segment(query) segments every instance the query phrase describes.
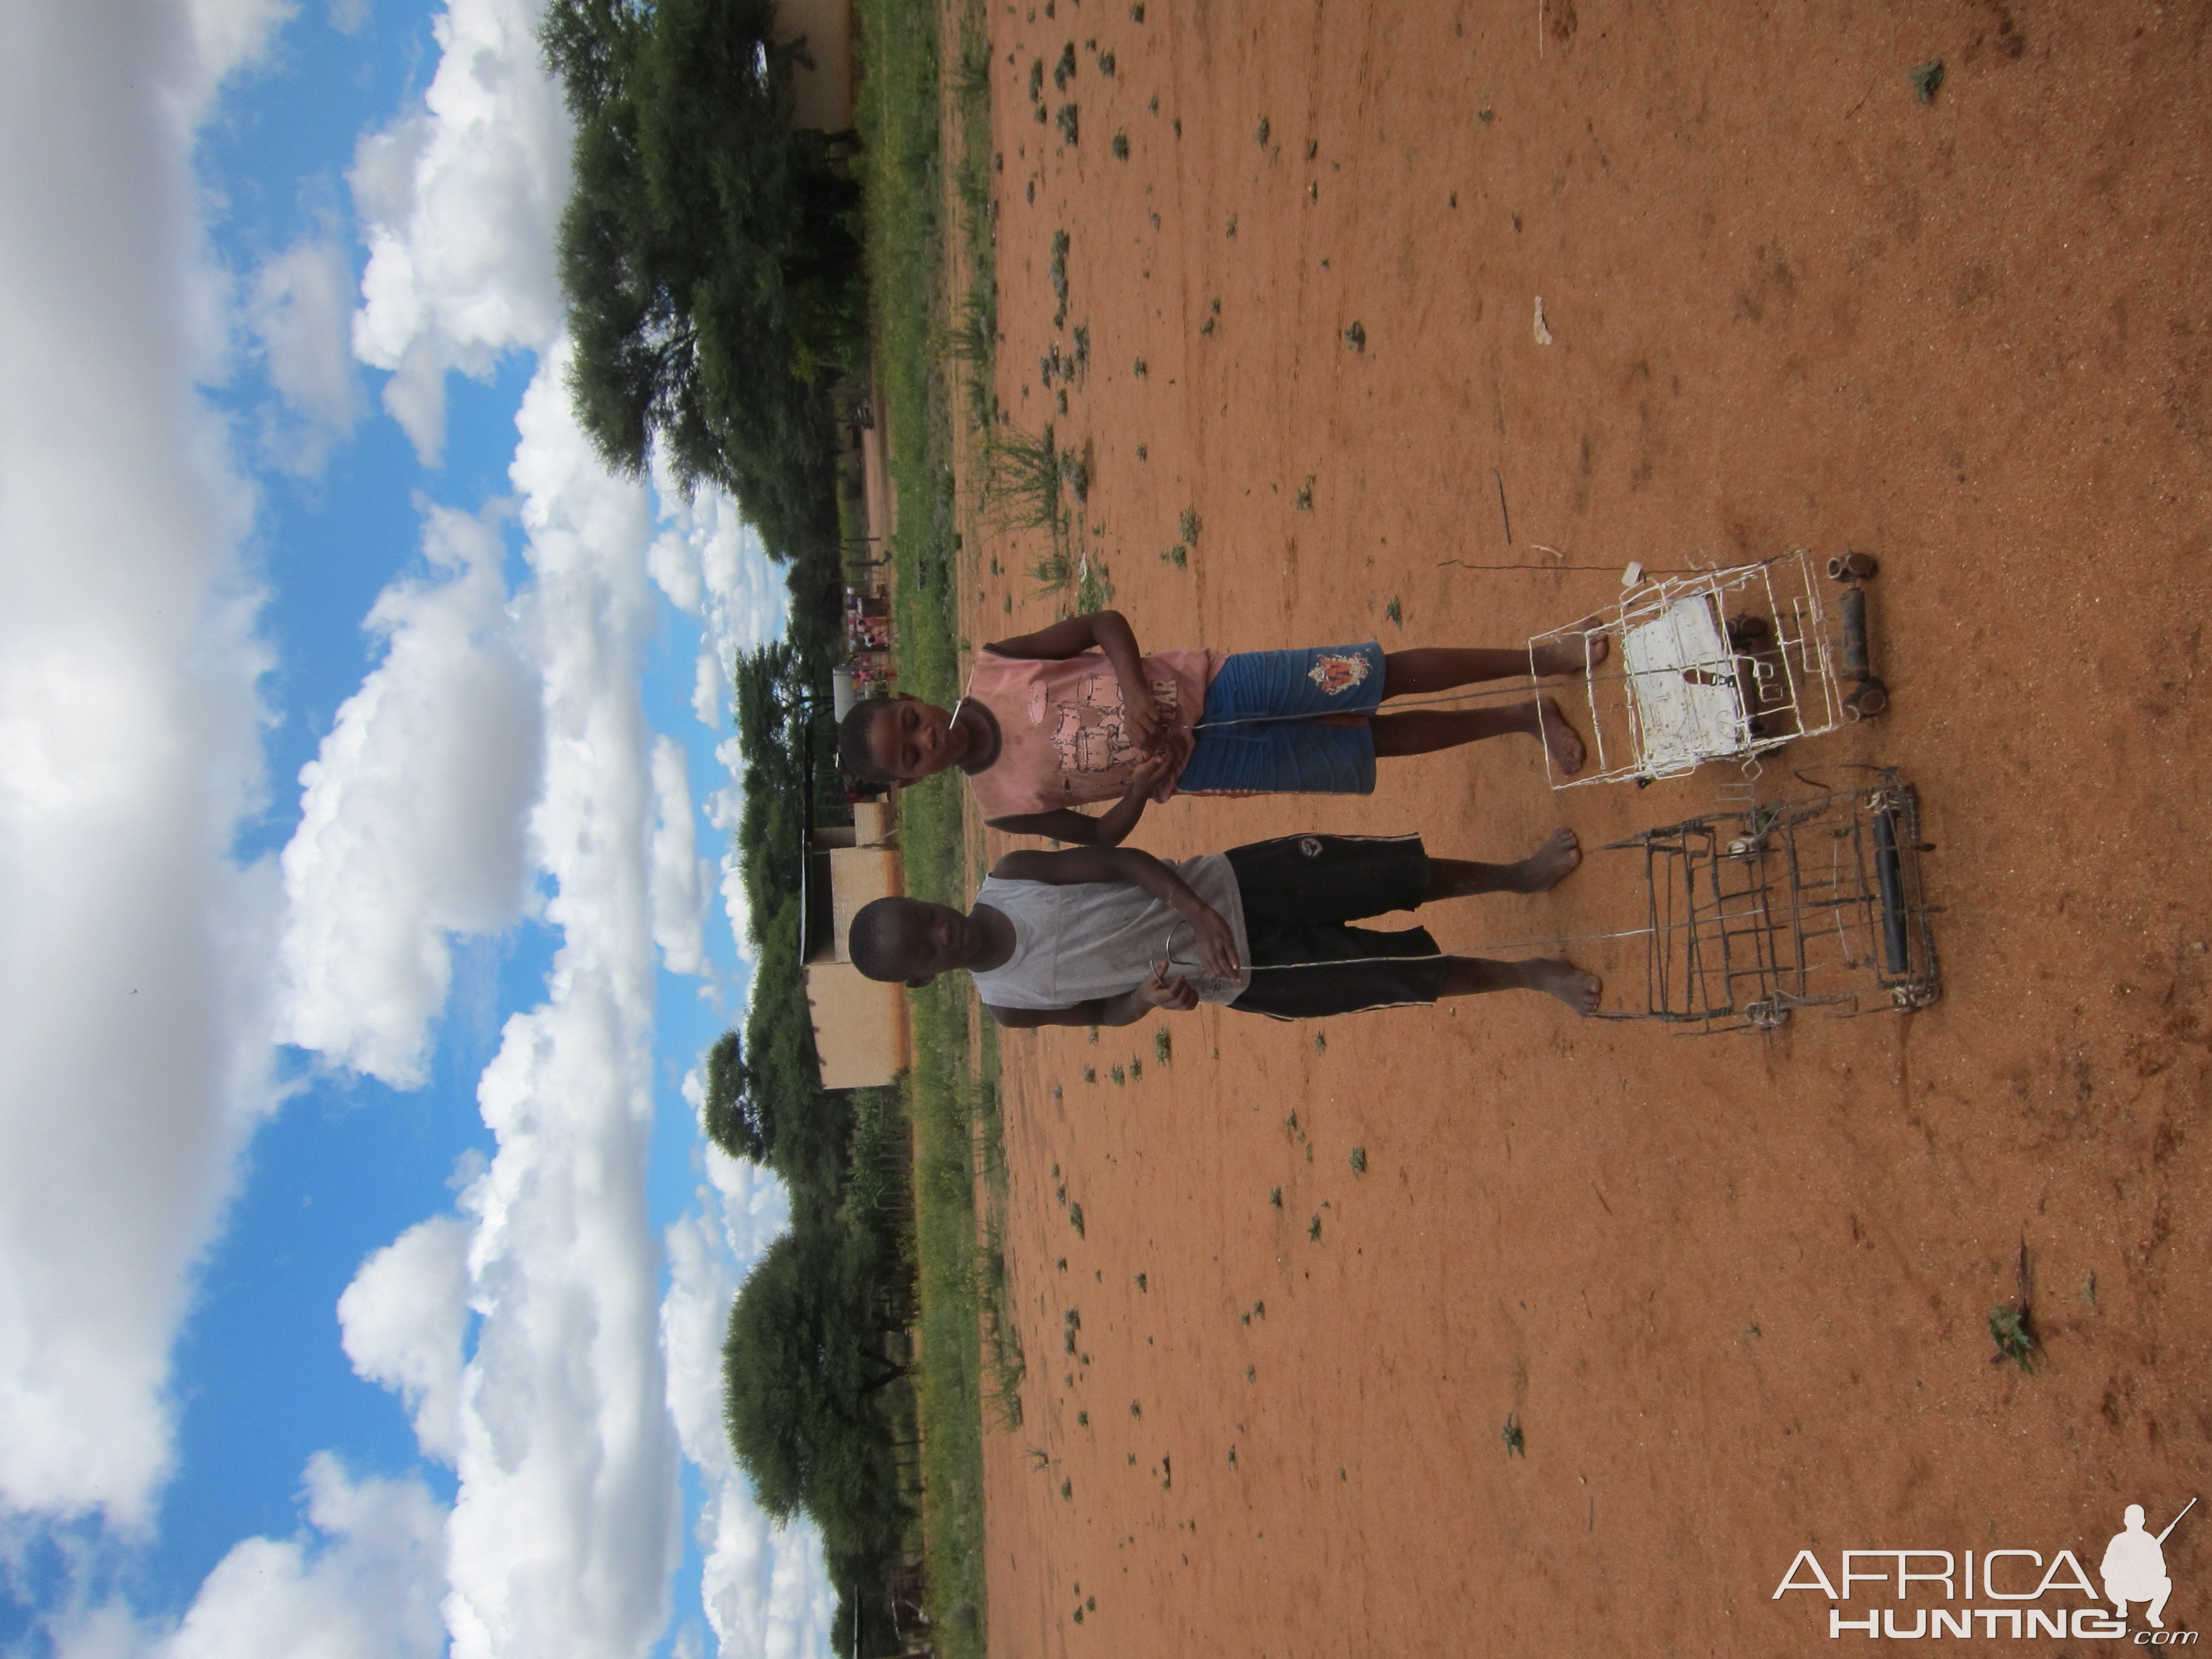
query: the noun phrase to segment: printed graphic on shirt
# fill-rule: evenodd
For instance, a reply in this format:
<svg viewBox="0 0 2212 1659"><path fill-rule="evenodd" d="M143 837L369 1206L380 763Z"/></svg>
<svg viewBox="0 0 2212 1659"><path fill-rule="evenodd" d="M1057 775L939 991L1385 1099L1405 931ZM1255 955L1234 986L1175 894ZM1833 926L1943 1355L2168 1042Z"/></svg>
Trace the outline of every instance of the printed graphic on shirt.
<svg viewBox="0 0 2212 1659"><path fill-rule="evenodd" d="M1078 682L1073 699L1051 699L1042 684L1031 686L1024 709L1031 723L1046 728L1062 772L1096 774L1133 767L1145 755L1127 733L1119 679L1110 672L1086 675ZM1152 682L1153 698L1164 714L1172 719L1180 703L1177 684L1171 678Z"/></svg>
<svg viewBox="0 0 2212 1659"><path fill-rule="evenodd" d="M1368 659L1363 655L1322 653L1317 656L1308 676L1327 696L1336 696L1358 686L1369 676L1370 669Z"/></svg>

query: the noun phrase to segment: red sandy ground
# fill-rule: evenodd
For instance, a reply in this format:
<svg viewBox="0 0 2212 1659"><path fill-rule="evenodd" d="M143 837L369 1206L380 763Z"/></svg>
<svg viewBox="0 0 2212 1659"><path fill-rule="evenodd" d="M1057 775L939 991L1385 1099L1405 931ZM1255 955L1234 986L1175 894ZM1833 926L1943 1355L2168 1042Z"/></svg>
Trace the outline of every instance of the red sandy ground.
<svg viewBox="0 0 2212 1659"><path fill-rule="evenodd" d="M1849 546L1876 553L1875 651L1896 700L1874 726L1799 745L1791 763L1876 758L1905 766L1924 792L1947 994L1905 1020L1802 1018L1773 1037L1679 1038L1516 995L1329 1022L1316 1030L1214 1012L1006 1042L1011 1278L1028 1360L1025 1422L988 1438L989 1639L995 1654L1826 1652L1828 1601L1774 1591L1799 1548L2072 1549L2093 1572L2129 1501L2156 1528L2211 1488L2205 879L2212 7L1963 3L993 5L1003 340L997 390L1016 421L1092 446L1085 544L1141 641L1234 649L1381 636L1386 643L1517 643L1617 591L1608 574L1475 571L1439 562L1658 565ZM1717 775L1552 793L1531 742L1386 765L1372 799L1181 802L1153 810L1138 842L1167 855L1309 828L1426 833L1433 851L1497 860L1565 822L1589 846L1715 805ZM1432 922L1448 945L1605 932L1641 921L1641 864L1601 853L1554 896L1457 904ZM1032 536L985 544L963 624L972 641L1046 622ZM2212 1627L2212 1516L2201 1509L2168 1540L2169 1625ZM2045 1349L2033 1376L1987 1361L2024 1234ZM1087 325L1088 379L1060 416L1036 379L1040 353ZM1578 947L1612 1008L1644 994L1638 940ZM1080 144L1031 120L1031 61L1043 58L1046 109L1080 106ZM1051 325L1051 236L1072 236L1066 330ZM1203 521L1186 571L1159 559L1187 506ZM1924 107L1908 80L1939 56L1947 78ZM1064 40L1080 64L1067 94L1048 79Z"/></svg>

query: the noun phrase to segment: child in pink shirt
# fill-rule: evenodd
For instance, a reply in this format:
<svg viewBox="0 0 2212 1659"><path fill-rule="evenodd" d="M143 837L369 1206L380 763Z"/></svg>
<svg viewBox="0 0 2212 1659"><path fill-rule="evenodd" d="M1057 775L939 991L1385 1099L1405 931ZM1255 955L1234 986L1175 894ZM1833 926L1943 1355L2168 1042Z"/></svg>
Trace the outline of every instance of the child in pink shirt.
<svg viewBox="0 0 2212 1659"><path fill-rule="evenodd" d="M958 765L993 828L1084 845L1119 845L1150 801L1182 793L1371 793L1376 758L1429 752L1514 732L1540 738L1559 771L1571 776L1583 763L1583 744L1548 696L1501 708L1382 709L1383 700L1529 673L1532 664L1523 650L1431 648L1383 653L1378 644L1231 654L1196 650L1142 654L1122 615L1108 610L984 647L976 655L966 692L951 711L907 696L863 701L840 727L840 762L857 779L879 787L911 781ZM1550 647L1533 665L1542 673L1582 672L1605 654L1601 635L1586 662L1580 647ZM1097 817L1076 809L1098 800L1115 803Z"/></svg>

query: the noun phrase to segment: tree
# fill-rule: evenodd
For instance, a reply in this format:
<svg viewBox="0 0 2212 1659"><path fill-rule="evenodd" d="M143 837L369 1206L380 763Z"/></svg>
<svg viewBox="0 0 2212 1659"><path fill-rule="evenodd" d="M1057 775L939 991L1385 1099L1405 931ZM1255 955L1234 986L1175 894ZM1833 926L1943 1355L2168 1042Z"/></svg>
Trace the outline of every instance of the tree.
<svg viewBox="0 0 2212 1659"><path fill-rule="evenodd" d="M737 1030L729 1030L711 1047L706 1058L704 1127L708 1137L731 1156L766 1164L773 1140L773 1121L767 1109L767 1103L744 1060L742 1042Z"/></svg>
<svg viewBox="0 0 2212 1659"><path fill-rule="evenodd" d="M569 376L580 421L611 466L635 475L656 437L684 484L708 479L733 490L775 558L836 557L835 429L823 373L856 360L865 338L855 183L842 168L840 143L792 131L791 69L799 46L773 43L770 0L553 0L539 33L577 124L574 189L561 224L560 267L576 344Z"/></svg>
<svg viewBox="0 0 2212 1659"><path fill-rule="evenodd" d="M902 1513L889 1433L875 1397L906 1372L880 1355L885 1328L873 1290L878 1267L867 1239L802 1224L772 1243L751 1271L732 1310L723 1352L726 1422L733 1453L752 1482L762 1508L780 1522L805 1509L823 1528L826 1545L836 1550L863 1549Z"/></svg>

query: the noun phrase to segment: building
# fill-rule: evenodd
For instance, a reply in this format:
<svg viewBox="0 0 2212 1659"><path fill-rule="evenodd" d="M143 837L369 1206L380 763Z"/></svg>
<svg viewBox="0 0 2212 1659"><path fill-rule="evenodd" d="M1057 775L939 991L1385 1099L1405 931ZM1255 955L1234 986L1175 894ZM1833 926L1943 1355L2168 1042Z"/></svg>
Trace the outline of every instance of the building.
<svg viewBox="0 0 2212 1659"><path fill-rule="evenodd" d="M780 0L775 9L775 37L779 45L804 37L805 56L812 61L794 64L793 82L795 106L793 124L798 129L837 133L854 126L854 83L851 0Z"/></svg>
<svg viewBox="0 0 2212 1659"><path fill-rule="evenodd" d="M857 803L852 828L814 828L803 866L801 951L807 999L823 1088L837 1089L887 1085L911 1062L908 1018L904 988L869 980L848 960L848 942L852 916L870 900L902 893L902 871L895 838L895 808L890 801Z"/></svg>

